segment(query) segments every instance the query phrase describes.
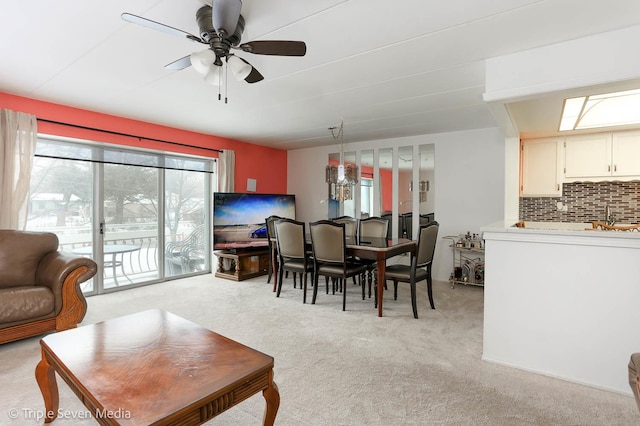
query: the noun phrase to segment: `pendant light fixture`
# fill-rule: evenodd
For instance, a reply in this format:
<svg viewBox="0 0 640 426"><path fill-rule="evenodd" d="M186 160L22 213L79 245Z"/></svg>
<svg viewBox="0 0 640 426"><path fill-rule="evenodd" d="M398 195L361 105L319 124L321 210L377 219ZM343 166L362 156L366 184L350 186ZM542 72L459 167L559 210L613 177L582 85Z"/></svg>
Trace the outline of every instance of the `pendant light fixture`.
<svg viewBox="0 0 640 426"><path fill-rule="evenodd" d="M330 164L326 167L326 181L328 184L328 195L330 199L341 202L353 199L353 187L358 181L358 167L353 164L344 164L344 123L342 119L339 129L338 127L329 127L333 139L340 141L340 156L338 165Z"/></svg>

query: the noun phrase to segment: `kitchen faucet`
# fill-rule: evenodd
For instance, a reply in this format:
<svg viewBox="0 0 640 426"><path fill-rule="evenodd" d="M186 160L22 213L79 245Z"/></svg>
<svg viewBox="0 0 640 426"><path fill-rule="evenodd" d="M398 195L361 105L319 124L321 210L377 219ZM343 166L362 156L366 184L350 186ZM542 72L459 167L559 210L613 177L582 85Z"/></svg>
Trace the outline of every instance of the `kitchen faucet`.
<svg viewBox="0 0 640 426"><path fill-rule="evenodd" d="M616 220L615 216L611 213L610 206L607 204L605 207L605 223L608 225L612 226L615 224Z"/></svg>

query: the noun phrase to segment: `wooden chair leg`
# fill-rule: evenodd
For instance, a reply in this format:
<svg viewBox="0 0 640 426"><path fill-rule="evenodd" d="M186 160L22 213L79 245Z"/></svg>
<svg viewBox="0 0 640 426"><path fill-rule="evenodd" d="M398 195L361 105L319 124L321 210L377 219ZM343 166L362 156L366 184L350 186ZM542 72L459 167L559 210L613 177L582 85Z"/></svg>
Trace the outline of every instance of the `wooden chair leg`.
<svg viewBox="0 0 640 426"><path fill-rule="evenodd" d="M394 285L394 300L397 300L397 296L398 292L397 294L398 286L398 281L395 280L393 281Z"/></svg>
<svg viewBox="0 0 640 426"><path fill-rule="evenodd" d="M318 283L318 275L316 274L314 274L314 289L312 299L312 304L315 304L317 295Z"/></svg>
<svg viewBox="0 0 640 426"><path fill-rule="evenodd" d="M413 313L415 319L418 319L417 307L416 296L416 285L415 281L410 282L411 290L411 299L412 303Z"/></svg>
<svg viewBox="0 0 640 426"><path fill-rule="evenodd" d="M303 287L303 304L306 303L307 287L307 273L304 273L303 280L302 289Z"/></svg>
<svg viewBox="0 0 640 426"><path fill-rule="evenodd" d="M431 269L431 265L428 265L427 272L427 287L428 295L430 303L432 309L435 309L434 301L433 299L432 284Z"/></svg>
<svg viewBox="0 0 640 426"><path fill-rule="evenodd" d="M279 297L281 292L282 285L283 279L283 272L284 272L282 268L279 268L279 273L278 271L279 276L278 277L277 290L276 297Z"/></svg>
<svg viewBox="0 0 640 426"><path fill-rule="evenodd" d="M342 284L343 301L343 305L342 310L345 311L346 309L346 297L347 287L346 282L347 282L346 278L344 279L342 279L343 285Z"/></svg>

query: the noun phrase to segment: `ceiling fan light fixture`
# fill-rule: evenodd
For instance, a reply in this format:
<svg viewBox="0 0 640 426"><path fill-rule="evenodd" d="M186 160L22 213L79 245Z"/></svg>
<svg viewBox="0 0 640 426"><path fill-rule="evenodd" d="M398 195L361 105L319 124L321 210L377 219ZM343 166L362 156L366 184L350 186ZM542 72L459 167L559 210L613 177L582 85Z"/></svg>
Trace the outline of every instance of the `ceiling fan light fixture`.
<svg viewBox="0 0 640 426"><path fill-rule="evenodd" d="M198 0L205 5L196 10L196 21L199 31L197 35L139 16L124 12L121 16L125 21L202 44L207 46L206 50L195 52L165 65L167 70L181 70L192 66L196 71L204 76L207 82L227 85L228 67L236 79L251 84L264 80L264 76L246 60L230 53L230 48L238 49L250 54L280 56L304 56L306 52L306 45L303 41L283 40L257 40L246 43L240 44L245 25L245 20L241 13L243 0ZM227 60L227 64L220 77L220 67L224 66L223 60Z"/></svg>
<svg viewBox="0 0 640 426"><path fill-rule="evenodd" d="M216 86L220 86L222 78L222 67L220 66L212 65L207 73L204 78L205 82L211 85Z"/></svg>
<svg viewBox="0 0 640 426"><path fill-rule="evenodd" d="M251 72L252 66L245 62L241 59L233 55L229 55L227 58L227 63L230 68L236 79L236 80L241 81L248 77Z"/></svg>
<svg viewBox="0 0 640 426"><path fill-rule="evenodd" d="M206 75L209 71L213 62L215 61L216 57L215 53L211 49L207 49L202 51L191 53L190 58L191 64L196 71L204 75Z"/></svg>
<svg viewBox="0 0 640 426"><path fill-rule="evenodd" d="M223 38L229 37L235 33L239 18L242 6L242 0L213 0L212 7L212 23L214 28L220 37Z"/></svg>

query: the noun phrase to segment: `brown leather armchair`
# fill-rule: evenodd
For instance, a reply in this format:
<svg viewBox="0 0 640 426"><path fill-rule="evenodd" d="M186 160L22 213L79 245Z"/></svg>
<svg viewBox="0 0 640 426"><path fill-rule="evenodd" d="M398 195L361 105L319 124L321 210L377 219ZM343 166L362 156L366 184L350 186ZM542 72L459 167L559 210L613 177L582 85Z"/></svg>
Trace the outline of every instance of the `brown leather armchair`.
<svg viewBox="0 0 640 426"><path fill-rule="evenodd" d="M83 319L87 309L86 300L78 285L92 277L97 273L97 264L91 259L71 255L58 251L59 240L54 233L7 230L0 230L0 344L53 331L60 331L76 327Z"/></svg>
<svg viewBox="0 0 640 426"><path fill-rule="evenodd" d="M628 370L629 384L631 388L637 405L640 411L640 353L633 353L631 356L630 361L628 365Z"/></svg>

